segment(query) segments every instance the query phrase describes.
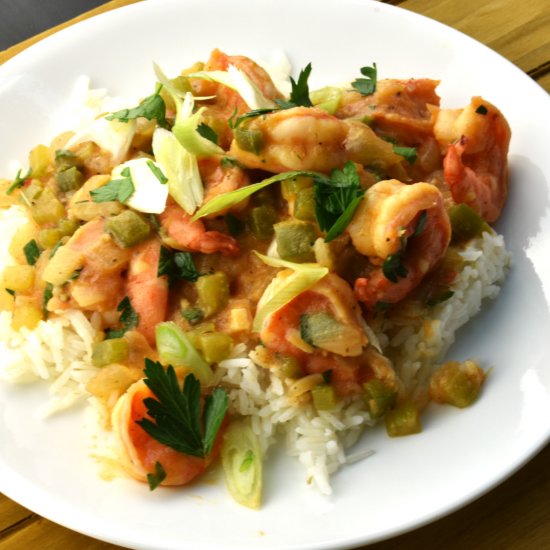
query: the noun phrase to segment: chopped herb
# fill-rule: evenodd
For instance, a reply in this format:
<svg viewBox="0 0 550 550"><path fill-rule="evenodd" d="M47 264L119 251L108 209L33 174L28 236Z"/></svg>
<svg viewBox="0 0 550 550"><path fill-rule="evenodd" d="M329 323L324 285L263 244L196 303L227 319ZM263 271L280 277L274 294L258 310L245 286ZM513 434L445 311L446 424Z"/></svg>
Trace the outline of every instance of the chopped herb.
<svg viewBox="0 0 550 550"><path fill-rule="evenodd" d="M343 168L333 170L330 177L319 174L313 175L315 194L315 215L320 228L327 233L326 241L331 240L343 232L349 223L364 193L361 187L358 173L354 163L350 161L345 164Z"/></svg>
<svg viewBox="0 0 550 550"><path fill-rule="evenodd" d="M32 171L30 167L27 172L24 176L21 176L21 173L22 169L19 169L13 182L10 186L6 191L6 194L10 195L14 190L22 186L29 177L31 177Z"/></svg>
<svg viewBox="0 0 550 550"><path fill-rule="evenodd" d="M147 164L147 165L155 176L159 181L161 184L165 184L168 182L168 178L166 177L162 171L153 161L149 160L148 159Z"/></svg>
<svg viewBox="0 0 550 550"><path fill-rule="evenodd" d="M483 104L478 106L475 112L478 114L485 115L488 113L488 110Z"/></svg>
<svg viewBox="0 0 550 550"><path fill-rule="evenodd" d="M63 149L57 149L55 152L55 160L66 158L75 158L76 156L77 155L73 152L69 150Z"/></svg>
<svg viewBox="0 0 550 550"><path fill-rule="evenodd" d="M454 294L454 292L450 290L449 290L436 297L429 299L426 301L426 305L430 307L433 307L442 303L446 301L451 298Z"/></svg>
<svg viewBox="0 0 550 550"><path fill-rule="evenodd" d="M93 201L97 203L112 201L118 201L122 203L126 202L133 194L135 190L131 175L130 168L126 167L121 172L122 179L111 180L105 185L89 192Z"/></svg>
<svg viewBox="0 0 550 550"><path fill-rule="evenodd" d="M5 288L5 291L12 296L15 296L15 291L11 289Z"/></svg>
<svg viewBox="0 0 550 550"><path fill-rule="evenodd" d="M389 280L394 283L398 283L398 278L405 278L409 272L403 264L403 254L404 250L400 251L387 257L384 262L382 266L382 270L385 277Z"/></svg>
<svg viewBox="0 0 550 550"><path fill-rule="evenodd" d="M332 379L333 371L332 369L329 369L321 373L324 381L326 384L330 384L330 383Z"/></svg>
<svg viewBox="0 0 550 550"><path fill-rule="evenodd" d="M159 85L154 93L141 101L138 106L130 109L123 109L110 114L105 117L108 120L116 119L126 123L131 119L135 119L141 117L151 120L155 119L161 127L166 127L166 107L164 101L160 95L160 91L163 85Z"/></svg>
<svg viewBox="0 0 550 550"><path fill-rule="evenodd" d="M53 286L51 283L47 283L44 290L43 294L42 303L42 308L44 316L44 320L48 318L48 314L47 305L50 300L53 296Z"/></svg>
<svg viewBox="0 0 550 550"><path fill-rule="evenodd" d="M221 167L224 168L237 167L241 167L240 163L239 162L236 158L227 156L223 156L220 162Z"/></svg>
<svg viewBox="0 0 550 550"><path fill-rule="evenodd" d="M312 69L311 63L309 63L305 68L301 70L297 82L292 77L290 78L291 84L291 93L288 100L275 99L275 101L279 107L286 109L296 107L298 106L311 107L312 103L309 94L308 80Z"/></svg>
<svg viewBox="0 0 550 550"><path fill-rule="evenodd" d="M201 275L196 268L191 253L182 251L172 252L167 247L161 247L161 251L158 265L157 274L159 276L168 275L169 284L171 285L178 281L183 279L192 282L196 282Z"/></svg>
<svg viewBox="0 0 550 550"><path fill-rule="evenodd" d="M159 461L156 461L155 466L155 473L147 473L147 479L149 486L150 490L152 491L158 487L166 477L166 473L162 465Z"/></svg>
<svg viewBox="0 0 550 550"><path fill-rule="evenodd" d="M182 317L188 321L192 325L198 324L200 322L204 319L204 313L202 309L195 307L193 308L189 308L181 311Z"/></svg>
<svg viewBox="0 0 550 550"><path fill-rule="evenodd" d="M225 220L229 231L232 236L237 236L242 233L245 227L245 222L234 215L230 213L225 215Z"/></svg>
<svg viewBox="0 0 550 550"><path fill-rule="evenodd" d="M107 332L106 339L119 338L123 336L127 331L137 327L139 323L139 316L133 307L128 296L125 296L117 306L117 311L121 313L119 321L122 326L122 328L114 330L112 329Z"/></svg>
<svg viewBox="0 0 550 550"><path fill-rule="evenodd" d="M68 281L72 281L76 279L77 279L80 274L82 270L82 268L74 271L71 276L66 280Z"/></svg>
<svg viewBox="0 0 550 550"><path fill-rule="evenodd" d="M237 117L231 127L232 129L236 129L240 125L242 121L247 119L252 118L277 111L279 109L271 108L261 108L259 109L251 110Z"/></svg>
<svg viewBox="0 0 550 550"><path fill-rule="evenodd" d="M207 139L216 145L218 145L218 135L211 127L204 123L200 123L196 129L196 130L203 138Z"/></svg>
<svg viewBox="0 0 550 550"><path fill-rule="evenodd" d="M60 239L54 246L51 251L49 258L51 259L55 254L60 247L63 246L63 241Z"/></svg>
<svg viewBox="0 0 550 550"><path fill-rule="evenodd" d="M30 240L23 248L23 250L27 263L32 266L36 264L37 261L40 256L40 249L35 239Z"/></svg>
<svg viewBox="0 0 550 550"><path fill-rule="evenodd" d="M202 458L210 454L214 442L228 407L228 396L224 389L216 388L204 400L203 414L201 416L201 383L191 372L185 378L181 389L174 369L170 364L166 369L159 363L146 358L144 372L146 377L144 381L155 396L143 400L148 414L152 419L143 418L137 422L149 435L161 443L181 453Z"/></svg>
<svg viewBox="0 0 550 550"><path fill-rule="evenodd" d="M411 237L412 238L418 237L424 230L427 218L427 210L423 210L420 214L415 230Z"/></svg>
<svg viewBox="0 0 550 550"><path fill-rule="evenodd" d="M372 95L376 91L377 79L377 68L376 63L373 63L372 67L369 66L363 67L360 70L361 74L367 78L358 78L352 83L352 87L357 90L360 94L365 96Z"/></svg>
<svg viewBox="0 0 550 550"><path fill-rule="evenodd" d="M255 458L254 453L250 448L246 452L244 457L239 468L239 472L243 473L249 470L253 463Z"/></svg>
<svg viewBox="0 0 550 550"><path fill-rule="evenodd" d="M408 147L393 145L393 151L397 154L403 156L407 161L411 165L415 164L417 157L417 152L415 147Z"/></svg>

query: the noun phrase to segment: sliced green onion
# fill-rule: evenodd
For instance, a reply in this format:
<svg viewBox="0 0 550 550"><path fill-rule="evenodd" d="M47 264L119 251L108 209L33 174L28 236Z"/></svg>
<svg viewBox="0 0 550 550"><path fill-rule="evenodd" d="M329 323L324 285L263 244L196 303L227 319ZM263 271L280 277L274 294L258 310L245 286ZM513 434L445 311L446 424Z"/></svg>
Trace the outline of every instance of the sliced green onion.
<svg viewBox="0 0 550 550"><path fill-rule="evenodd" d="M329 269L314 263L306 263L300 264L262 255L261 253L255 252L258 257L266 264L275 267L290 269L295 271L286 277L275 277L266 288L259 302L253 324L253 330L259 333L265 319L270 315L288 303L297 296L314 285L325 276L329 273Z"/></svg>
<svg viewBox="0 0 550 550"><path fill-rule="evenodd" d="M227 486L232 497L239 503L250 508L259 509L261 500L263 468L262 461L262 455L259 440L247 420L242 420L231 423L224 434L221 450L221 460Z"/></svg>
<svg viewBox="0 0 550 550"><path fill-rule="evenodd" d="M209 201L198 210L193 217L193 221L202 217L219 212L237 204L250 196L256 192L274 183L300 176L307 176L312 177L318 174L316 172L300 171L290 171L277 174L260 182L256 183L225 193L218 195Z"/></svg>
<svg viewBox="0 0 550 550"><path fill-rule="evenodd" d="M173 133L161 128L156 128L153 137L152 146L156 161L168 179L168 192L177 203L189 214L193 214L197 208L203 201L204 191L196 157L187 151L179 142Z"/></svg>
<svg viewBox="0 0 550 550"><path fill-rule="evenodd" d="M156 344L160 359L165 363L171 364L175 366L184 366L190 369L193 374L198 378L203 385L209 385L213 377L213 373L209 365L200 355L191 343L184 332L174 322L165 322L156 325Z"/></svg>
<svg viewBox="0 0 550 550"><path fill-rule="evenodd" d="M272 101L264 96L258 88L243 71L230 64L227 71L201 71L187 75L190 78L199 78L220 83L236 91L246 103L251 110L269 108L275 108L276 104Z"/></svg>

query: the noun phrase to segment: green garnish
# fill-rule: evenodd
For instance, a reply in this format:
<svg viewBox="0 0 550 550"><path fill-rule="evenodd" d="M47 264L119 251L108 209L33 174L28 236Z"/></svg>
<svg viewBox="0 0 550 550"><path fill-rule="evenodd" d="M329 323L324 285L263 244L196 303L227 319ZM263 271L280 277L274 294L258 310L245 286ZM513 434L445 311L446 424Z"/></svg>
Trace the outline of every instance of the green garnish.
<svg viewBox="0 0 550 550"><path fill-rule="evenodd" d="M211 127L204 123L200 123L197 127L196 130L201 136L210 141L216 145L218 145L218 135Z"/></svg>
<svg viewBox="0 0 550 550"><path fill-rule="evenodd" d="M239 468L239 472L243 473L249 470L253 463L255 458L254 453L250 448L246 452L244 457Z"/></svg>
<svg viewBox="0 0 550 550"><path fill-rule="evenodd" d="M214 441L225 416L228 406L228 395L222 388L216 388L204 400L203 414L201 416L201 383L191 372L185 378L181 389L173 367L169 365L166 370L160 363L146 358L144 372L146 377L144 381L155 396L143 400L148 414L153 420L143 418L137 422L149 435L161 443L181 453L202 458L210 454Z"/></svg>
<svg viewBox="0 0 550 550"><path fill-rule="evenodd" d="M373 63L372 67L369 66L363 67L360 70L361 74L367 78L358 78L352 83L352 87L357 90L360 94L365 96L372 95L376 91L377 79L377 68L376 63Z"/></svg>
<svg viewBox="0 0 550 550"><path fill-rule="evenodd" d="M478 114L485 115L488 113L488 109L483 105L479 105L476 110L475 112Z"/></svg>
<svg viewBox="0 0 550 550"><path fill-rule="evenodd" d="M197 307L192 307L194 308L189 308L181 311L182 317L186 320L192 325L198 324L200 322L204 319L204 314L203 310Z"/></svg>
<svg viewBox="0 0 550 550"><path fill-rule="evenodd" d="M105 117L107 120L111 120L115 119L124 122L141 117L151 120L156 120L160 126L165 127L166 125L166 107L164 101L160 95L160 91L163 86L159 84L156 89L155 93L147 97L140 102L138 106L130 109L123 109L110 114Z"/></svg>
<svg viewBox="0 0 550 550"><path fill-rule="evenodd" d="M196 268L191 253L182 251L172 252L167 247L161 247L161 249L157 273L159 277L164 275L168 275L169 284L171 285L178 281L183 279L192 282L196 282L201 275Z"/></svg>
<svg viewBox="0 0 550 550"><path fill-rule="evenodd" d="M236 129L244 119L252 118L277 111L280 109L272 108L261 108L259 109L255 109L247 112L237 117L234 122L230 122L230 126L232 129Z"/></svg>
<svg viewBox="0 0 550 550"><path fill-rule="evenodd" d="M100 203L100 202L117 201L124 203L133 195L135 189L131 175L130 168L126 167L121 172L122 179L111 180L105 185L94 190L90 191L93 202Z"/></svg>
<svg viewBox="0 0 550 550"><path fill-rule="evenodd" d="M382 266L382 271L385 277L393 283L397 283L399 278L404 278L407 276L408 272L407 268L403 265L403 256L404 250L400 250L400 251L394 254L387 257L384 262Z"/></svg>
<svg viewBox="0 0 550 550"><path fill-rule="evenodd" d="M324 241L328 242L341 234L350 222L357 207L362 199L364 192L360 185L359 175L353 162L348 161L342 169L334 169L329 177L319 174L313 175L315 192L315 215L320 228L328 233Z"/></svg>
<svg viewBox="0 0 550 550"><path fill-rule="evenodd" d="M420 213L416 227L411 237L412 238L418 237L424 230L427 219L427 210L424 210Z"/></svg>
<svg viewBox="0 0 550 550"><path fill-rule="evenodd" d="M165 184L168 182L168 178L166 177L162 171L153 161L149 160L146 163L147 165L155 176L159 181L161 184Z"/></svg>
<svg viewBox="0 0 550 550"><path fill-rule="evenodd" d="M166 473L162 465L159 461L155 461L155 473L147 473L147 481L149 485L150 490L152 491L158 487L166 477Z"/></svg>
<svg viewBox="0 0 550 550"><path fill-rule="evenodd" d="M6 194L9 195L16 189L22 186L29 177L31 177L32 171L30 167L27 172L24 176L21 176L21 173L22 169L19 169L13 182L10 186L6 191Z"/></svg>
<svg viewBox="0 0 550 550"><path fill-rule="evenodd" d="M44 290L43 294L42 303L42 308L45 320L46 318L47 320L48 316L47 305L49 301L53 296L53 286L51 283L47 283Z"/></svg>
<svg viewBox="0 0 550 550"><path fill-rule="evenodd" d="M29 265L35 265L40 255L40 249L35 239L30 240L23 248L23 250L26 260Z"/></svg>
<svg viewBox="0 0 550 550"><path fill-rule="evenodd" d="M448 290L440 295L433 298L431 298L426 301L426 305L430 307L433 307L442 303L446 301L451 298L454 294L454 291L450 290Z"/></svg>
<svg viewBox="0 0 550 550"><path fill-rule="evenodd" d="M5 291L12 296L15 296L15 291L11 289L7 288L5 288Z"/></svg>
<svg viewBox="0 0 550 550"><path fill-rule="evenodd" d="M60 239L54 246L51 251L49 258L51 259L55 254L60 247L63 246L63 241Z"/></svg>
<svg viewBox="0 0 550 550"><path fill-rule="evenodd" d="M237 217L231 213L227 213L225 217L226 224L229 231L232 236L237 236L242 233L245 227L245 222Z"/></svg>
<svg viewBox="0 0 550 550"><path fill-rule="evenodd" d="M309 63L305 68L301 70L297 82L290 76L291 86L291 93L288 100L276 99L275 101L280 108L285 109L293 108L299 106L309 107L313 106L309 96L309 90L308 81L312 68L311 63Z"/></svg>
<svg viewBox="0 0 550 550"><path fill-rule="evenodd" d="M123 328L112 330L114 329L109 330L106 335L107 339L122 337L127 331L137 327L139 323L139 316L133 307L128 296L125 296L117 306L117 311L121 313L119 320Z"/></svg>
<svg viewBox="0 0 550 550"><path fill-rule="evenodd" d="M393 145L393 151L397 154L402 156L406 159L408 163L412 165L416 162L417 156L417 152L415 147L409 147Z"/></svg>

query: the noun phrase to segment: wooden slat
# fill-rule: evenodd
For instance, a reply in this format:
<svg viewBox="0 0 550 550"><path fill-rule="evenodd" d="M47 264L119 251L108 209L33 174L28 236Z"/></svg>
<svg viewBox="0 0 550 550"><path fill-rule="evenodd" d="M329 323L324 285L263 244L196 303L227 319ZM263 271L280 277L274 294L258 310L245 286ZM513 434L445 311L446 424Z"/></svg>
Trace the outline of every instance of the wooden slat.
<svg viewBox="0 0 550 550"><path fill-rule="evenodd" d="M519 3L515 0L457 0L406 0L398 5L401 7L422 14L451 26L482 42L498 52L527 72L531 71L550 60L550 11L548 1L524 0Z"/></svg>
<svg viewBox="0 0 550 550"><path fill-rule="evenodd" d="M73 532L47 520L40 518L38 520L29 524L0 540L0 546L1 550L17 550L34 549L57 550L65 549L70 550L75 549L84 550L119 550L120 547L96 540L81 534Z"/></svg>
<svg viewBox="0 0 550 550"><path fill-rule="evenodd" d="M0 493L0 539L3 533L7 531L11 527L31 517L33 514L18 504L12 501Z"/></svg>

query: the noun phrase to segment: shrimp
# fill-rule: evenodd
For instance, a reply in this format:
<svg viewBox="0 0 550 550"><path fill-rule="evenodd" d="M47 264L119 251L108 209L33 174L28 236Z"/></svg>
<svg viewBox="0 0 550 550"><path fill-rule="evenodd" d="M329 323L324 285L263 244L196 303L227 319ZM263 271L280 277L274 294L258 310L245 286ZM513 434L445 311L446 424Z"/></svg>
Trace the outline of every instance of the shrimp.
<svg viewBox="0 0 550 550"><path fill-rule="evenodd" d="M274 352L297 358L307 374L312 374L332 371L331 383L338 395L352 395L360 393L362 383L375 376L389 380L395 376L388 360L377 363L377 371L373 366L373 351L365 351L370 348L359 306L348 283L335 274L331 272L310 289L302 293L270 315L264 322L260 335L262 341L266 348ZM328 322L328 337L323 336L322 341L314 341L315 346L303 339L305 331L304 324L308 318L320 314L333 320ZM279 280L286 278L291 273L285 270L276 275ZM381 363L386 364L387 370L380 367ZM332 330L334 337L329 337Z"/></svg>
<svg viewBox="0 0 550 550"><path fill-rule="evenodd" d="M215 96L215 100L205 103L206 108L202 115L204 122L213 128L217 133L221 147L225 149L229 146L234 133L227 123L231 118L247 112L251 109L236 91L221 84L204 80L191 79L194 95L199 96ZM212 71L216 70L225 71L232 65L243 72L266 98L270 99L283 98L275 86L268 73L256 63L246 56L229 56L215 48L204 68L205 71Z"/></svg>
<svg viewBox="0 0 550 550"><path fill-rule="evenodd" d="M231 191L245 186L249 184L250 180L247 174L238 166L234 164L223 164L220 157L213 156L198 160L200 174L204 185L205 191L204 203L206 203L217 195ZM231 209L234 211L239 211L243 209L248 205L248 201L244 200ZM226 211L218 211L215 216L223 215Z"/></svg>
<svg viewBox="0 0 550 550"><path fill-rule="evenodd" d="M201 458L184 454L156 441L135 422L147 416L147 411L143 400L154 396L143 380L133 383L129 388L118 400L113 410L112 417L113 430L121 447L122 462L129 474L137 480L147 482L147 474L155 473L156 462L161 464L167 476L160 485L175 486L187 484L205 471L214 458L217 451L215 446L213 452L205 458Z"/></svg>
<svg viewBox="0 0 550 550"><path fill-rule="evenodd" d="M326 173L345 164L349 160L365 165L376 164L384 169L399 166L404 159L393 152L392 145L377 137L368 126L358 121L341 120L318 108L296 107L289 109L281 110L252 119L246 127L247 131L260 136L261 147L258 153L243 149L236 138L231 145L231 152L243 166L279 173L291 170L313 170Z"/></svg>
<svg viewBox="0 0 550 550"><path fill-rule="evenodd" d="M155 344L155 326L164 321L166 317L168 298L168 282L166 276L157 276L161 243L156 238L147 240L134 248L128 271L126 283L126 292L134 309L138 315L139 319L136 330L143 334L151 346Z"/></svg>
<svg viewBox="0 0 550 550"><path fill-rule="evenodd" d="M456 203L465 203L471 207L489 223L496 221L499 217L506 200L508 191L508 177L507 156L511 133L508 123L500 111L494 106L480 97L473 97L470 104L462 110L441 110L434 127L435 136L446 152L443 164L445 180Z"/></svg>
<svg viewBox="0 0 550 550"><path fill-rule="evenodd" d="M451 229L449 218L445 209L441 193L435 186L423 182L407 185L395 180L384 180L368 189L347 230L354 246L359 253L369 257L374 267L371 273L356 280L354 287L357 298L371 309L377 302L396 303L402 299L421 282L424 277L444 255L450 241ZM398 264L397 274L392 281L386 275L383 265L392 260ZM421 223L422 216L426 216Z"/></svg>
<svg viewBox="0 0 550 550"><path fill-rule="evenodd" d="M229 235L216 231L207 231L202 220L191 221L191 217L174 202L169 202L166 207L163 213L159 214L159 220L162 228L166 234L166 241L171 247L182 250L209 254L220 252L224 255L233 256L238 255L240 251L239 246L235 239Z"/></svg>

